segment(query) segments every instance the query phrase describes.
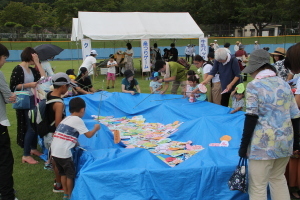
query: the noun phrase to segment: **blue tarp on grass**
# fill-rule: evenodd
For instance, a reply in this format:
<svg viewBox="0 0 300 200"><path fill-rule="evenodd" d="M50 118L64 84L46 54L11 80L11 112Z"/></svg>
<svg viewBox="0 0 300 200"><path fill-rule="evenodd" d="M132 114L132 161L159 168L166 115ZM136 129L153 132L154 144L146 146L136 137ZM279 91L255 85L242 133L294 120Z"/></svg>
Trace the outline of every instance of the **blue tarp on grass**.
<svg viewBox="0 0 300 200"><path fill-rule="evenodd" d="M82 96L87 105L84 121L90 130L96 122L90 115L98 115L99 111L101 116L128 117L142 115L146 118L146 122L156 122L167 124L176 121L185 122L178 128L180 129L169 138L173 140L185 142L192 139L194 145L202 145L204 149L179 165L172 168L147 150L138 148L132 149L125 149L123 144L114 144L112 133L103 124L100 131L90 139L83 136L79 136L79 142L86 150L78 157L77 166L78 171L72 196L72 200L90 200L94 199L109 200L214 200L243 200L248 199L248 195L237 191L229 191L227 181L235 169L239 159L238 152L242 133L244 118L244 112L238 112L234 114L228 114L232 109L207 102L201 102L189 103L187 99L180 99L180 95L139 94L135 95L120 93L101 92ZM211 143L221 143L220 138L225 135L233 137L229 142L229 147L214 147L208 145ZM68 106L69 98L64 101Z"/></svg>

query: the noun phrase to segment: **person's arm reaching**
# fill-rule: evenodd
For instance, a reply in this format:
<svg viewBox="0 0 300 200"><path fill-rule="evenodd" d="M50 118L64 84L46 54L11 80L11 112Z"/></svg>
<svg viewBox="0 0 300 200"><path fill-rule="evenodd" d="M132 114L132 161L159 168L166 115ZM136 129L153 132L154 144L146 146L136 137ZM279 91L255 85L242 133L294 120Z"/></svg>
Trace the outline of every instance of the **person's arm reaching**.
<svg viewBox="0 0 300 200"><path fill-rule="evenodd" d="M95 124L93 130L92 130L88 132L84 133L87 138L91 138L99 129L100 131L100 124Z"/></svg>

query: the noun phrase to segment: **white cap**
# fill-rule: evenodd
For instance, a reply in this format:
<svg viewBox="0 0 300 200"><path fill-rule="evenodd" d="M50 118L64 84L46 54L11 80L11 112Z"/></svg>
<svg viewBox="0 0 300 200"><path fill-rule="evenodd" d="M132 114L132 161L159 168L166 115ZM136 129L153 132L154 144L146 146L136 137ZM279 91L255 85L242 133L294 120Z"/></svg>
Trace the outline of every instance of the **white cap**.
<svg viewBox="0 0 300 200"><path fill-rule="evenodd" d="M213 40L216 41L218 40Z"/></svg>
<svg viewBox="0 0 300 200"><path fill-rule="evenodd" d="M91 54L98 55L96 50L91 50Z"/></svg>
<svg viewBox="0 0 300 200"><path fill-rule="evenodd" d="M255 41L256 44L258 41Z"/></svg>

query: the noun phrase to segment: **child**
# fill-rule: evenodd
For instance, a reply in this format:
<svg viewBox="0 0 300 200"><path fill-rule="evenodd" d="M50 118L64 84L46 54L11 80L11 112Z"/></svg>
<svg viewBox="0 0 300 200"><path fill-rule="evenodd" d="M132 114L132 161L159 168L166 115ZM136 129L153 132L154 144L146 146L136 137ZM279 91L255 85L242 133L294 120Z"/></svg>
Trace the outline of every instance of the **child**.
<svg viewBox="0 0 300 200"><path fill-rule="evenodd" d="M53 139L53 133L55 132L56 128L63 119L65 117L64 106L63 102L54 102L55 103L47 104L46 109L46 113L48 113L47 117L49 122L54 122L54 124L49 124L50 128L50 132L46 135L44 137L44 144L46 149L50 149L49 148ZM52 76L53 90L53 91L48 93L46 97L47 101L55 99L59 99L62 101L61 96L67 92L69 87L70 87L71 81L71 80L67 74L63 73L57 73ZM52 160L50 156L45 164L44 170L45 169L52 169L51 164L51 160L54 169L55 175L55 182L53 190L53 192L63 192L63 188L61 182L61 178L60 176L57 168L54 161Z"/></svg>
<svg viewBox="0 0 300 200"><path fill-rule="evenodd" d="M238 85L237 86L234 91L233 90L231 94L232 102L232 108L235 109L230 112L232 114L241 110L242 110L245 105L244 98L243 100L244 94L244 86L241 86L242 83ZM241 89L238 88L241 87Z"/></svg>
<svg viewBox="0 0 300 200"><path fill-rule="evenodd" d="M115 80L116 70L116 66L118 66L117 62L114 60L114 56L112 56L114 55L110 56L109 61L107 63L108 70L107 75L107 89L110 89L109 85L110 81L111 79L112 81L112 87L110 88L114 88Z"/></svg>
<svg viewBox="0 0 300 200"><path fill-rule="evenodd" d="M81 118L84 116L86 104L85 104L84 100L79 97L77 97L70 100L69 105L69 109L71 116L66 117L59 125L54 133L53 140L51 144L51 153L54 160L61 176L62 183L64 190L64 199L69 200L73 189L73 181L76 174L74 164L72 159L72 155L71 150L77 144L77 139L81 134L85 134L86 137L91 138L100 128L100 124L95 124L93 130L89 131Z"/></svg>
<svg viewBox="0 0 300 200"><path fill-rule="evenodd" d="M135 78L134 80L134 75L132 71L130 70L126 70L124 73L125 78L122 79L122 92L125 93L129 93L133 95L137 92L140 93L141 93L140 86L139 88L138 82Z"/></svg>
<svg viewBox="0 0 300 200"><path fill-rule="evenodd" d="M205 94L207 91L206 87L201 84L199 86L199 79L195 76L193 75L188 78L188 83L186 89L185 96L190 97L189 101L192 102L196 101L194 100L202 101L206 101L207 99L207 95Z"/></svg>
<svg viewBox="0 0 300 200"><path fill-rule="evenodd" d="M151 93L158 94L160 94L160 90L162 89L162 83L160 83L157 81L159 78L159 73L157 72L152 72L152 76L149 78L153 81L151 81L149 87L150 85L150 89Z"/></svg>

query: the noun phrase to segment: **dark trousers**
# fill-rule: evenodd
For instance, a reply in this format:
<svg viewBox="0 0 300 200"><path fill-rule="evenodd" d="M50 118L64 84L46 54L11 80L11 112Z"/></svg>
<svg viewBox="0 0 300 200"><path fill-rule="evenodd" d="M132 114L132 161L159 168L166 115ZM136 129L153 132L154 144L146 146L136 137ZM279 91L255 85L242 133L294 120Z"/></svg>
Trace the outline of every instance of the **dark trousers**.
<svg viewBox="0 0 300 200"><path fill-rule="evenodd" d="M13 171L13 166L14 162L13 155L11 149L10 143L10 139L7 128L8 127L0 125L0 186L1 200L13 200L15 199L13 185L14 184L12 175Z"/></svg>
<svg viewBox="0 0 300 200"><path fill-rule="evenodd" d="M229 103L230 95L231 92L227 92L227 93L222 94L221 99L221 105L227 107L228 107Z"/></svg>
<svg viewBox="0 0 300 200"><path fill-rule="evenodd" d="M190 62L189 61L190 55L186 54L186 61Z"/></svg>
<svg viewBox="0 0 300 200"><path fill-rule="evenodd" d="M27 125L27 130L25 134L24 143L24 151L23 155L26 156L30 156L30 153L31 149L37 149L37 133L32 129L28 115L29 110L24 110L25 114L26 121ZM30 102L31 104L30 109L33 109L35 105L34 98L32 97Z"/></svg>

